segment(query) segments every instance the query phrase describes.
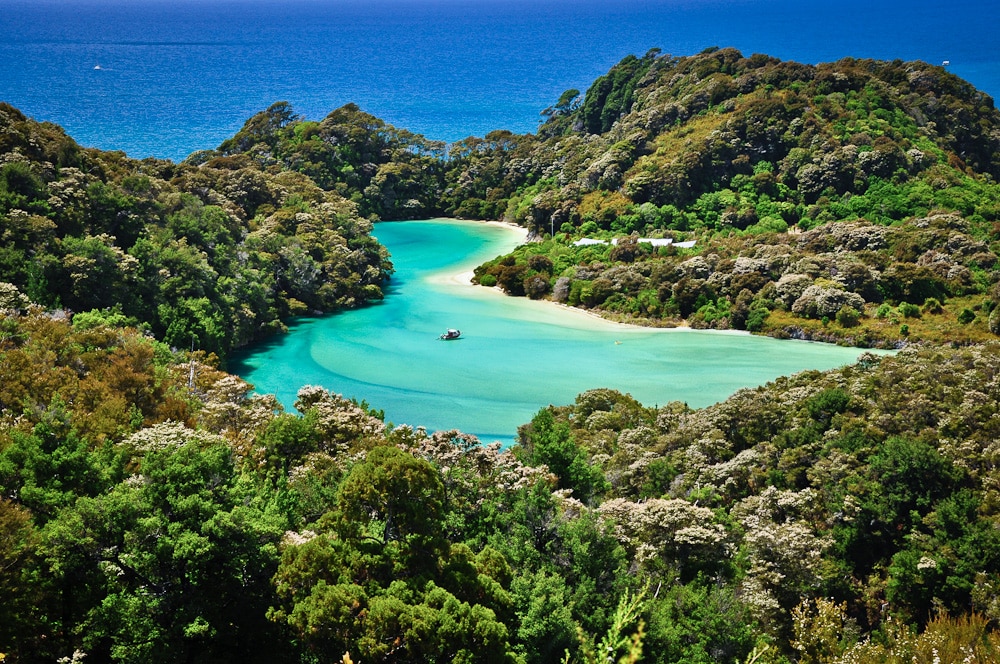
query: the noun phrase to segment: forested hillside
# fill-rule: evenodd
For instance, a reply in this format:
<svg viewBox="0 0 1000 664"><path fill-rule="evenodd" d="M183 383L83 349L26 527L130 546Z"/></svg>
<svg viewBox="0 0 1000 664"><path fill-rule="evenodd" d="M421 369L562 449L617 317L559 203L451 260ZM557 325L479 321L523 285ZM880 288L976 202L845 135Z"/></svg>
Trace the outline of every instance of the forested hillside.
<svg viewBox="0 0 1000 664"><path fill-rule="evenodd" d="M850 60L812 67L726 49L678 59L652 52L624 60L583 94L570 89L548 110L537 136L499 131L447 147L389 125L351 105L311 122L280 102L252 117L234 137L179 164L81 148L60 129L0 103L0 662L401 662L910 663L1000 661L1000 369L998 259L1000 119L989 98L937 66ZM434 214L509 219L527 225L539 240L478 269L479 282L655 325L688 324L903 347L894 357L863 354L853 367L786 377L697 411L678 401L656 408L598 386L566 404L541 408L507 451L456 431L427 432L384 422L378 408L304 385L292 412L218 367L230 349L278 331L291 315L353 307L380 298L392 263L370 234L372 220ZM639 239L656 237L695 245L655 247ZM575 245L584 236L610 244Z"/></svg>
<svg viewBox="0 0 1000 664"><path fill-rule="evenodd" d="M652 51L642 58L626 57L581 97L572 89L551 110L537 137L511 137L501 145L477 141L453 161L447 188L464 207L450 206L454 212L500 216L523 224L549 239L479 269L480 283L498 284L510 294L549 298L647 324L731 328L893 345L908 338L940 341L942 327L959 340L983 339L1000 327L990 314L997 300L996 246L1000 216L1000 115L990 98L939 66L851 59L812 67L726 49L675 59ZM637 242L641 237L696 241L694 249ZM604 245L575 246L580 237L604 240Z"/></svg>
<svg viewBox="0 0 1000 664"><path fill-rule="evenodd" d="M428 218L444 212L439 203L445 168L445 144L392 126L350 104L333 111L319 123L296 115L288 103L279 102L250 119L238 133L214 150L197 153L188 158L187 163L201 163L220 156L248 158L262 168L294 171L307 175L321 188L335 192L356 203L361 214L371 219L394 220Z"/></svg>
<svg viewBox="0 0 1000 664"><path fill-rule="evenodd" d="M136 161L119 153L82 149L57 126L33 121L8 105L0 103L0 281L14 288L7 297L74 312L103 311L105 315L147 325L154 335L172 345L222 354L281 329L286 318L314 311L330 312L382 298L382 286L392 269L386 251L370 236L371 224L359 215L356 205L295 171L264 170L244 156L210 160L197 166L150 159Z"/></svg>
<svg viewBox="0 0 1000 664"><path fill-rule="evenodd" d="M797 225L806 229L826 221L863 217L882 223L923 215L937 207L955 209L978 223L994 221L998 213L996 193L990 186L1000 174L998 115L991 98L942 68L918 62L891 62L848 59L812 67L756 54L747 58L734 49L710 49L698 56L675 58L651 51L639 60L631 55L594 83L581 100L578 91L570 89L552 109L537 135L494 145L486 140L465 145L467 169L455 169L453 181L471 185L455 192L462 201L507 199L507 208L498 210L545 233L556 211L556 230L591 223L589 230L744 230L767 231ZM495 162L501 166L503 178L482 177Z"/></svg>
<svg viewBox="0 0 1000 664"><path fill-rule="evenodd" d="M4 545L0 551L0 650L10 662L47 662L86 654L86 662L339 661L346 651L359 662L506 662L605 661L590 650L605 640L619 656L641 651L643 662L896 662L995 661L1000 641L988 631L999 617L1000 543L996 428L1000 398L1000 347L908 351L827 373L809 372L741 393L714 407L694 411L677 402L653 409L609 389L585 392L569 406L544 408L520 431L520 444L506 453L461 434L388 427L367 409L316 387L303 387L293 414L239 380L136 332L84 318L71 323L39 313L5 316L0 341L0 528Z"/></svg>

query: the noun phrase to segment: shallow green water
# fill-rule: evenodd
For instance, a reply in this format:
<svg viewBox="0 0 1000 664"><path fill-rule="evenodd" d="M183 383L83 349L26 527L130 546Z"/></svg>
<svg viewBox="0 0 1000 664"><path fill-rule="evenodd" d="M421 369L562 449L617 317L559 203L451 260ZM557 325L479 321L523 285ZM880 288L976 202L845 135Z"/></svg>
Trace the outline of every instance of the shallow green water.
<svg viewBox="0 0 1000 664"><path fill-rule="evenodd" d="M738 389L806 369L826 369L854 362L861 350L823 344L777 340L738 333L680 330L651 330L618 325L549 303L506 297L492 289L463 284L455 276L514 247L521 237L511 229L475 222L436 220L377 224L375 234L391 251L396 272L384 303L319 319L303 319L292 326L291 333L235 359L231 369L256 386L258 392L273 393L289 408L300 386L314 383L385 410L387 422L424 426L430 430L457 428L486 440L512 441L518 427L545 405L571 403L579 392L596 387L611 387L630 394L649 406L680 400L698 408L724 399ZM451 326L463 330L460 340L442 341L436 337Z"/></svg>

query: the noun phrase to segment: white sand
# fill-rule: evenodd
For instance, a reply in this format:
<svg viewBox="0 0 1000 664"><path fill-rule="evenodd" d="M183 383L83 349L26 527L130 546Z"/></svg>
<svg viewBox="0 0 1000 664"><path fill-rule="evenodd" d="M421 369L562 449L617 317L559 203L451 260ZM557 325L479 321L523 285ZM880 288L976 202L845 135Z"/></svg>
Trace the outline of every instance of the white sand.
<svg viewBox="0 0 1000 664"><path fill-rule="evenodd" d="M650 331L667 331L690 328L685 321L674 327L655 327L619 322L608 319L596 312L571 306L551 300L531 300L527 298L517 298L529 306L536 306L546 308L551 314L552 310L547 307L558 307L559 314L575 320L576 323L586 322L588 327L599 328L612 326L621 330ZM487 288L475 286L472 281L475 274L473 270L467 270L457 273L441 275L433 278L431 282L467 287L475 287L478 295L489 296L498 295L504 297L508 297L500 287ZM522 241L528 236L527 229L512 223L499 221L478 222L501 227L517 233L521 236Z"/></svg>

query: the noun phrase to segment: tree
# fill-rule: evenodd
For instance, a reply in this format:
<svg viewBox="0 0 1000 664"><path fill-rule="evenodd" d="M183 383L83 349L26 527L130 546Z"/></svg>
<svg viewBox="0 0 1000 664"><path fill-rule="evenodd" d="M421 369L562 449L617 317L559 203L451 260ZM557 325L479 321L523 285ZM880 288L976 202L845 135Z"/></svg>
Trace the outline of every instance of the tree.
<svg viewBox="0 0 1000 664"><path fill-rule="evenodd" d="M721 661L742 663L752 647L756 629L753 621L744 604L736 599L733 586L699 581L683 584L665 584L656 596L645 599L642 614L646 623L644 643L645 661L667 664L677 662L696 664L713 664Z"/></svg>
<svg viewBox="0 0 1000 664"><path fill-rule="evenodd" d="M574 441L569 425L565 422L556 420L550 408L543 408L537 413L528 426L522 428L520 435L522 448L526 454L525 462L537 465L544 464L558 479L559 487L573 490L574 497L584 502L594 499L606 487L606 482L599 468L590 465L586 451Z"/></svg>
<svg viewBox="0 0 1000 664"><path fill-rule="evenodd" d="M230 154L247 151L258 143L263 143L275 148L279 137L279 132L294 122L299 119L288 102L280 101L274 103L264 111L258 113L251 117L234 137L226 140L219 146L219 151L225 154Z"/></svg>
<svg viewBox="0 0 1000 664"><path fill-rule="evenodd" d="M49 421L39 423L31 434L14 432L0 454L0 489L5 495L15 497L20 504L30 509L36 523L40 525L57 516L60 510L72 504L78 496L98 494L107 488L106 468L102 468L102 461L88 449L87 441L81 439L78 433L59 420L70 418L63 404L56 400L52 408Z"/></svg>
<svg viewBox="0 0 1000 664"><path fill-rule="evenodd" d="M38 534L31 521L31 512L0 496L0 541L4 542L0 549L0 596L3 600L0 604L0 652L10 654L15 661L19 655L27 656L32 650L38 650L37 640L45 633L38 618L42 589L31 580L34 559L37 554Z"/></svg>
<svg viewBox="0 0 1000 664"><path fill-rule="evenodd" d="M81 238L66 238L63 243L64 255L62 261L64 282L66 286L63 290L64 304L73 309L82 311L110 306L128 299L127 288L138 265L137 260L114 245L114 238L106 235Z"/></svg>
<svg viewBox="0 0 1000 664"><path fill-rule="evenodd" d="M576 627L570 607L570 592L561 576L539 570L519 577L515 581L514 585L520 625L517 634L517 640L528 664L541 664L558 660L566 650L576 649Z"/></svg>
<svg viewBox="0 0 1000 664"><path fill-rule="evenodd" d="M852 525L842 531L847 556L854 566L857 574L866 574L876 562L888 553L898 551L904 539L938 501L949 495L962 475L948 459L942 457L934 447L922 441L896 436L886 440L868 460L868 474L861 503L862 512Z"/></svg>
<svg viewBox="0 0 1000 664"><path fill-rule="evenodd" d="M225 324L225 313L207 297L181 299L173 305L161 304L158 309L161 324L165 327L164 341L172 346L179 348L191 348L221 355L228 350L232 340L228 337Z"/></svg>
<svg viewBox="0 0 1000 664"><path fill-rule="evenodd" d="M228 445L216 443L205 447L194 437L184 444L169 443L145 454L139 462L139 474L128 478L101 496L80 498L45 529L47 563L63 577L61 583L89 584L78 614L62 627L66 634L80 634L83 648L94 656L119 661L171 662L180 661L208 662L235 657L245 661L269 661L276 656L274 630L265 616L271 593L267 584L277 561L274 545L287 525L266 514L267 496L237 478Z"/></svg>
<svg viewBox="0 0 1000 664"><path fill-rule="evenodd" d="M47 198L45 184L33 171L29 162L25 161L11 161L0 167L0 212L5 212L13 208L34 212L45 212L47 207L44 202Z"/></svg>
<svg viewBox="0 0 1000 664"><path fill-rule="evenodd" d="M567 115L578 108L580 103L580 91L577 89L568 89L562 93L554 106L549 112L554 115Z"/></svg>
<svg viewBox="0 0 1000 664"><path fill-rule="evenodd" d="M634 101L633 92L639 81L652 65L657 54L652 51L641 59L631 55L627 56L613 67L607 74L598 78L587 91L584 101L580 109L584 126L588 132L596 134L603 133L609 130L617 119L630 110Z"/></svg>
<svg viewBox="0 0 1000 664"><path fill-rule="evenodd" d="M381 547L397 575L408 576L434 567L446 544L442 536L442 520L444 505L444 488L437 471L430 464L395 447L379 446L369 452L364 462L354 467L341 484L338 496L340 530L346 538L364 543L374 543Z"/></svg>
<svg viewBox="0 0 1000 664"><path fill-rule="evenodd" d="M335 659L348 649L363 661L402 662L513 662L507 625L497 616L511 612L511 599L500 581L510 576L510 569L496 551L485 549L476 557L464 544L451 545L443 536L444 492L439 473L428 463L396 447L381 444L348 472L338 491L337 508L318 525L332 525L335 532L302 534L288 540L274 581L282 602L270 611L271 620L290 626L315 656Z"/></svg>

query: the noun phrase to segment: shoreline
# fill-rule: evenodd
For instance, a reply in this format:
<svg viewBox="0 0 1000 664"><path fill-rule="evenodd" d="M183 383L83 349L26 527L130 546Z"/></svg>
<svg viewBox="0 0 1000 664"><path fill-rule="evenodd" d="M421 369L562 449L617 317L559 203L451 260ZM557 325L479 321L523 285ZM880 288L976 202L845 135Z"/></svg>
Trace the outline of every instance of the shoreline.
<svg viewBox="0 0 1000 664"><path fill-rule="evenodd" d="M567 313L582 317L624 330L637 331L655 331L660 332L686 330L693 329L684 321L672 327L645 326L634 323L616 321L605 317L594 311L575 307L549 299L530 300L529 298L522 298L528 301L557 307ZM504 298L515 297L507 295L499 286L488 288L473 284L474 270L464 270L460 272L443 275L432 280L436 283L446 283L458 286L481 289L480 293L494 293ZM515 232L521 236L522 243L528 236L527 229L511 222L496 220L467 220L448 218L443 219L485 224L506 229ZM741 334L751 334L740 330L711 330L717 332Z"/></svg>
<svg viewBox="0 0 1000 664"><path fill-rule="evenodd" d="M526 297L509 296L498 286L484 287L473 284L474 270L465 269L460 271L441 273L430 278L429 282L467 289L473 296L498 297L521 301L551 311L558 311L575 318L582 322L595 323L620 330L624 333L645 333L694 332L740 336L755 336L750 331L733 329L693 329L685 319L672 326L641 325L636 323L619 321L606 317L595 311L576 307L549 299L532 300ZM522 242L528 235L527 229L511 222L495 220L471 220L452 218L438 218L442 220L478 224L484 224L504 229L519 235ZM788 340L835 345L840 345L830 341L794 337ZM853 346L861 351L872 349Z"/></svg>
<svg viewBox="0 0 1000 664"><path fill-rule="evenodd" d="M528 238L528 232L526 228L512 222L497 220L469 220L477 222L509 229L523 235L523 239Z"/></svg>
<svg viewBox="0 0 1000 664"><path fill-rule="evenodd" d="M484 220L464 219L445 217L438 218L443 221L453 221L463 223L483 224L504 229L520 236L520 241L517 246L524 243L528 236L528 230L512 222L508 222L500 220ZM457 273L447 273L435 276L430 280L434 283L449 283L464 286L474 286L472 280L474 276L474 269L461 271ZM498 291L502 293L501 289L497 288Z"/></svg>
<svg viewBox="0 0 1000 664"><path fill-rule="evenodd" d="M580 321L617 329L625 333L641 333L694 332L740 336L755 336L750 331L733 329L693 329L685 319L671 326L643 325L636 323L619 321L606 317L595 311L576 307L549 299L532 300L526 297L509 296L498 286L484 287L473 284L474 270L465 269L457 272L444 272L430 278L429 282L467 289L476 297L497 297L521 301L540 308L540 310L559 311ZM477 224L485 224L504 229L519 235L522 243L528 236L527 229L511 222L495 220L470 220L451 218L439 218L443 220ZM788 340L835 345L840 344L827 340L792 337ZM861 351L872 349L853 346Z"/></svg>
<svg viewBox="0 0 1000 664"><path fill-rule="evenodd" d="M508 296L498 285L488 288L473 284L474 270L465 270L456 273L440 275L435 282L470 288L475 287L480 289L476 294L495 294L501 297L536 303L541 307L548 308L552 305L575 317L619 329L625 332L701 332L725 335L746 336L758 336L746 330L730 329L700 329L692 328L686 319L671 325L644 325L636 323L615 320L604 316L594 310L579 308L547 298L535 300L525 297ZM522 242L528 237L527 229L511 222L495 220L466 220L445 218L449 220L482 223L510 230L520 235ZM834 345L841 345L837 339L818 339L805 335L800 336L792 335L787 340ZM878 349L886 350L879 346L865 347L847 344L861 351ZM779 339L773 335L759 335Z"/></svg>
<svg viewBox="0 0 1000 664"><path fill-rule="evenodd" d="M582 321L600 325L620 330L624 333L657 332L698 332L742 336L759 336L830 345L847 346L863 351L877 349L896 349L877 343L868 347L842 343L844 338L816 338L800 329L782 337L780 330L775 334L756 335L746 330L694 328L685 320L663 325L645 325L606 317L594 310L580 308L550 299L533 299L508 295L498 286L472 288L475 272L466 265L457 272L440 272L428 278L428 282L465 289L475 297L488 297L499 296L503 298L523 302L541 308L538 310L560 311ZM439 217L435 220L471 224L483 224L500 228L517 236L519 241L511 250L525 243L529 235L527 229L512 222L497 220L482 220Z"/></svg>

